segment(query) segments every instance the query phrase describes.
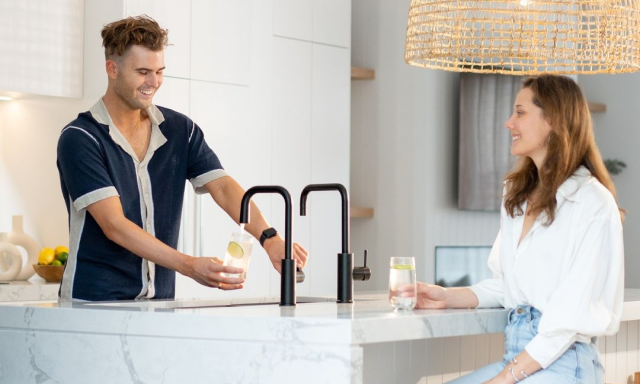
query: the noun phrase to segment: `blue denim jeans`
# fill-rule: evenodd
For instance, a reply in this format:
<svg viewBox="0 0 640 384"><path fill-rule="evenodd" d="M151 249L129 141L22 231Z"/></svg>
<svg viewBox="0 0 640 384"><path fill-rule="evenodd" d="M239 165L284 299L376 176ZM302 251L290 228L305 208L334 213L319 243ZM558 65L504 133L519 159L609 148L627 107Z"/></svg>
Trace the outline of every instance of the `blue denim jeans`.
<svg viewBox="0 0 640 384"><path fill-rule="evenodd" d="M529 377L520 381L524 384L604 384L604 371L598 349L595 343L595 337L590 344L576 342L562 355L548 367L533 374ZM535 308L528 306L519 306L509 312L508 324L505 330L505 353L502 360L484 367L460 378L449 382L446 384L480 384L486 382L500 373L514 356L518 355L537 333L541 313Z"/></svg>

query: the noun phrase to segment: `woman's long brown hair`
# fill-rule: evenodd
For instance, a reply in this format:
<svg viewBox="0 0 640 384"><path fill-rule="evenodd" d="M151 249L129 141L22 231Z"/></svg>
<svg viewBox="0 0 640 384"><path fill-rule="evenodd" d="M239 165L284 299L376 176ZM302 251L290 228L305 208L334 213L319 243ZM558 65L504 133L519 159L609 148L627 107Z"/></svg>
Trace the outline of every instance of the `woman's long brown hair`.
<svg viewBox="0 0 640 384"><path fill-rule="evenodd" d="M536 188L540 187L535 200L531 202L530 212L545 212L547 220L543 225L549 226L555 219L557 189L582 165L616 197L615 187L607 170L595 142L591 118L587 102L578 85L571 79L565 76L542 75L525 79L522 88L529 88L533 93L533 103L542 109L543 116L550 124L552 128L547 143L547 152L543 166L538 170L532 159L524 156L517 161L514 171L506 176L507 190L505 197L505 209L510 216L523 215L523 203L529 199ZM620 210L621 217L625 211Z"/></svg>

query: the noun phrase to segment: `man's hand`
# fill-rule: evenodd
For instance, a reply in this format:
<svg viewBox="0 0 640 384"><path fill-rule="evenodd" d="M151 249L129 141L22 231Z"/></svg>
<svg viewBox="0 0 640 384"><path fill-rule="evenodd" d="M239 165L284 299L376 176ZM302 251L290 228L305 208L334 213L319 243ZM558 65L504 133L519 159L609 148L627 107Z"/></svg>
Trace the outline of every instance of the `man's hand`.
<svg viewBox="0 0 640 384"><path fill-rule="evenodd" d="M285 241L279 234L273 237L268 239L264 242L264 248L268 255L275 269L281 274L281 261L285 256ZM303 268L306 264L308 257L308 251L298 243L294 243L292 246L292 258L296 260L298 267Z"/></svg>
<svg viewBox="0 0 640 384"><path fill-rule="evenodd" d="M243 288L244 278L239 278L225 277L221 273L243 273L244 269L227 266L222 266L223 262L219 258L199 257L201 258L192 257L186 264L185 270L180 272L201 284L208 287L218 288L224 290L234 290Z"/></svg>

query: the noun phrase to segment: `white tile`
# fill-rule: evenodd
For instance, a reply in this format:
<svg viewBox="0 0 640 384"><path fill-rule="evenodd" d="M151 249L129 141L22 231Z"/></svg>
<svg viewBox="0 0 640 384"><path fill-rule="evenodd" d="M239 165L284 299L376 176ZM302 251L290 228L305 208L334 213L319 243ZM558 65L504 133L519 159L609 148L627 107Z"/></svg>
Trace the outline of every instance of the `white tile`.
<svg viewBox="0 0 640 384"><path fill-rule="evenodd" d="M351 0L313 0L313 41L326 44L346 47L350 47L351 43Z"/></svg>
<svg viewBox="0 0 640 384"><path fill-rule="evenodd" d="M313 21L313 4L312 0L273 0L273 34L276 36L287 37L311 42L313 33L312 23Z"/></svg>
<svg viewBox="0 0 640 384"><path fill-rule="evenodd" d="M0 16L0 50L0 90L53 96L81 98L83 89L83 48L84 0L64 0L53 2L45 0L33 0L28 2L2 1Z"/></svg>
<svg viewBox="0 0 640 384"><path fill-rule="evenodd" d="M169 31L168 38L170 46L165 49L165 66L166 64L165 76L170 76L188 79L190 75L191 30L191 2L177 2L169 0L156 0L152 1L144 0L126 0L126 6L125 16L136 16L145 14L155 19L162 28Z"/></svg>
<svg viewBox="0 0 640 384"><path fill-rule="evenodd" d="M192 0L191 75L192 79L204 80L223 83L247 85L249 80L249 74L251 51L251 26L247 23L251 19L252 5L250 0L227 1L221 0Z"/></svg>

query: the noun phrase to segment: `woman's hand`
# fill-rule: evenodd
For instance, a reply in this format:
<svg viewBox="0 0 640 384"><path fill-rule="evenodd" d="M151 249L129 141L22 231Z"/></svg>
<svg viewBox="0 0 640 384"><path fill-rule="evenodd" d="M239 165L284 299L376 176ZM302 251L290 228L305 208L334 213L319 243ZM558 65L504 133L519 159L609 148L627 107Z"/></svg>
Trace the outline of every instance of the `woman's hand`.
<svg viewBox="0 0 640 384"><path fill-rule="evenodd" d="M435 285L419 282L417 284L417 303L416 308L421 309L467 308L474 308L478 306L478 300L473 291L466 287L456 288L445 288ZM398 291L401 296L410 297L414 296L413 285L399 287Z"/></svg>
<svg viewBox="0 0 640 384"><path fill-rule="evenodd" d="M425 283L419 282L417 284L417 303L416 308L439 309L443 309L447 307L446 298L446 289L437 285L433 285Z"/></svg>

